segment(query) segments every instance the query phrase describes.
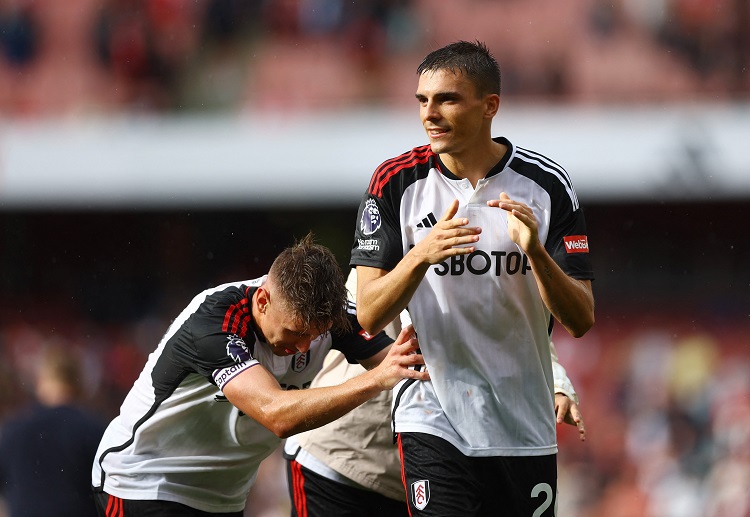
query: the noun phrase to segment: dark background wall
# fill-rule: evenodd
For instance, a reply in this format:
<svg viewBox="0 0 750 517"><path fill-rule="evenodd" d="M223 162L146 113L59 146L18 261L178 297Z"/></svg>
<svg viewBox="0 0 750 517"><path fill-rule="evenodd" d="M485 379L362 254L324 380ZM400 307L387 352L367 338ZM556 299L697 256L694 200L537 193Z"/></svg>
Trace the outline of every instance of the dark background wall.
<svg viewBox="0 0 750 517"><path fill-rule="evenodd" d="M278 251L309 231L335 252L343 268L347 268L357 206L327 210L323 209L230 210L138 211L31 211L0 212L1 286L4 295L0 304L5 314L34 319L41 317L56 320L55 310L39 312L40 307L84 314L96 321L130 321L178 304L193 292L221 282L258 276L265 272ZM595 289L599 318L637 306L639 312L650 310L672 310L700 317L745 318L750 302L750 245L744 225L749 202L639 204L635 203L589 203L583 199L596 274Z"/></svg>

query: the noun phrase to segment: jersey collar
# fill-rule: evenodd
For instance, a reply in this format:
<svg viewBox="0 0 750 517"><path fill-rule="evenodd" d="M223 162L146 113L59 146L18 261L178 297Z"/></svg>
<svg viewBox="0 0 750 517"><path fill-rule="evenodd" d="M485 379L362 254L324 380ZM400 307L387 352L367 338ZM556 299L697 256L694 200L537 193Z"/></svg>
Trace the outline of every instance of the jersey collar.
<svg viewBox="0 0 750 517"><path fill-rule="evenodd" d="M492 141L505 145L508 150L500 160L499 162L492 167L485 177L488 178L498 174L505 169L515 151L513 144L506 137L495 137ZM437 161L438 169L443 175L452 180L459 180L463 179L455 175L444 163L438 154L434 154Z"/></svg>

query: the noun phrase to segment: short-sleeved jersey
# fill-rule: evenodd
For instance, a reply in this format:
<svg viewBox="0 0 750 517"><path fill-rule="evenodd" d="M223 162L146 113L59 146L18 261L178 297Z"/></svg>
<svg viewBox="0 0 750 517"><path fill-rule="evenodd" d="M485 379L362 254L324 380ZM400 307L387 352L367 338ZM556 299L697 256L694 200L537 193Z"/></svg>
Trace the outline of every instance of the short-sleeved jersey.
<svg viewBox="0 0 750 517"><path fill-rule="evenodd" d="M393 341L383 333L371 338L358 327L353 304L349 311L354 327L353 332L341 335L326 333L313 340L308 352L276 357L268 344L258 339L253 329L250 306L253 294L266 277L253 280L226 284L207 290L195 297L171 325L126 397L119 414L109 425L99 446L92 470L92 484L112 495L125 499L175 501L206 512L242 511L260 464L280 443L280 438L235 407L223 396L221 388L248 368L264 367L287 389L303 389L309 386L331 348L339 350L352 362L373 356Z"/></svg>
<svg viewBox="0 0 750 517"><path fill-rule="evenodd" d="M568 174L562 167L536 152L514 146L505 137L496 140L509 148L502 160L474 188L469 180L456 177L427 146L419 147L383 163L374 174L360 206L350 265L392 270L404 255L427 235L455 198L460 204L456 217L468 217L469 225L483 228L475 251L430 267L409 303L408 307L432 381L426 382L402 381L394 390L394 423L396 432L423 432L446 439L468 456L526 456L556 453L553 383L550 350L551 315L542 300L527 257L509 236L506 211L486 205L505 191L510 198L529 205L537 219L541 243L564 272L576 279L592 279L584 216Z"/></svg>

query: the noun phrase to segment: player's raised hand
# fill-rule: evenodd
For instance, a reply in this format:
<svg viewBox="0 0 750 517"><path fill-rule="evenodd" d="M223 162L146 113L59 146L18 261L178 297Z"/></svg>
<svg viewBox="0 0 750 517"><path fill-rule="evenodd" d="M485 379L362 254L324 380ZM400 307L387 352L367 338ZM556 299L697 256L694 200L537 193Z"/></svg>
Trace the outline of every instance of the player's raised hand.
<svg viewBox="0 0 750 517"><path fill-rule="evenodd" d="M478 241L481 227L468 227L469 222L468 218L455 218L459 205L459 201L455 199L427 236L413 247L412 252L421 258L423 262L430 264L437 264L452 256L471 253L476 249L472 244Z"/></svg>
<svg viewBox="0 0 750 517"><path fill-rule="evenodd" d="M392 345L387 355L374 370L378 370L380 384L384 390L392 389L401 379L408 378L423 380L430 380L429 373L425 370L416 370L411 367L424 364L423 356L418 352L419 344L413 328L410 324L402 330Z"/></svg>
<svg viewBox="0 0 750 517"><path fill-rule="evenodd" d="M523 251L527 253L535 247L539 245L538 230L538 223L531 209L526 204L512 200L505 192L501 192L498 199L488 201L487 205L493 207L497 207L508 212L508 232L511 240L520 246Z"/></svg>

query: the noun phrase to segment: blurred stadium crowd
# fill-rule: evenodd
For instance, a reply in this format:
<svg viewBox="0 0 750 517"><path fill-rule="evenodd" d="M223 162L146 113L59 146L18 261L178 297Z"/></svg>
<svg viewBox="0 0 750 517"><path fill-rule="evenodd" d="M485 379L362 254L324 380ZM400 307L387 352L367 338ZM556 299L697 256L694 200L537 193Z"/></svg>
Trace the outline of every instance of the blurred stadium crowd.
<svg viewBox="0 0 750 517"><path fill-rule="evenodd" d="M542 0L374 0L363 2L336 0L0 0L0 118L13 119L139 114L222 113L412 106L416 64L426 51L449 40L481 38L496 52L504 73L504 94L522 103L643 104L679 101L750 101L750 3L745 0L568 0L550 9ZM616 285L626 297L599 287L615 284L604 280L594 286L600 306L594 331L574 342L559 331L554 336L562 361L579 391L590 438L581 445L573 429L560 432L560 516L584 517L750 517L750 368L747 282L735 283L736 297L721 291L714 277L697 275L700 263L714 263L713 275L731 275L747 269L748 244L733 256L712 241L715 252L695 252L688 272L671 262L690 246L687 228L650 238L680 240L646 272L619 247L626 226L617 227L616 214L601 205L589 213L589 226L600 226L598 276L605 277L619 267L630 274ZM169 322L190 296L211 284L262 275L274 256L304 224L318 224L318 235L346 262L354 213L344 212L295 217L273 215L150 215L82 213L67 219L57 214L3 216L0 267L0 423L33 400L30 380L35 361L47 346L63 344L85 364L88 408L109 421ZM272 456L251 496L247 515L270 517L288 514L281 459ZM660 273L674 279L651 287L648 303L637 295L641 273L650 282ZM714 301L715 312L705 314L701 289ZM648 238L645 221L628 244ZM694 212L673 224L687 224L701 215ZM324 227L345 220L341 233Z"/></svg>
<svg viewBox="0 0 750 517"><path fill-rule="evenodd" d="M428 0L369 0L365 3L340 0L82 0L67 3L49 0L1 0L0 5L0 113L11 116L46 116L117 113L121 111L150 112L280 109L346 108L409 102L416 62L437 43L479 34L498 53L505 75L505 94L534 102L633 103L699 99L719 100L747 98L750 82L747 66L750 59L750 8L745 0L569 0L551 8L541 0L435 2Z"/></svg>

